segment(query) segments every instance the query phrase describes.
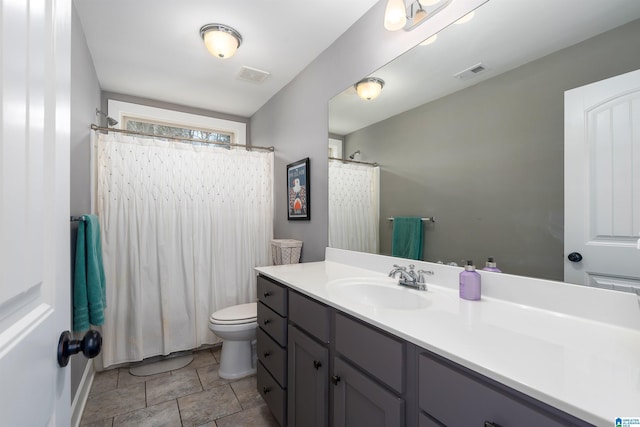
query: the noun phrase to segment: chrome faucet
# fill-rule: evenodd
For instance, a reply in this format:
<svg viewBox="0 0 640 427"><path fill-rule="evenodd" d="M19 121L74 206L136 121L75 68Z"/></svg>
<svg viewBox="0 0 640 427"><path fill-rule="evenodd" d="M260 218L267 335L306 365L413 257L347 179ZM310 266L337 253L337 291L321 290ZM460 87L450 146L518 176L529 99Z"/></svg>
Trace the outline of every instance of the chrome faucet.
<svg viewBox="0 0 640 427"><path fill-rule="evenodd" d="M430 270L415 270L415 265L409 265L409 270L405 267L394 264L389 276L395 278L398 273L400 274L398 284L402 286L406 286L414 289L427 291L425 279L425 274L431 276L435 273Z"/></svg>

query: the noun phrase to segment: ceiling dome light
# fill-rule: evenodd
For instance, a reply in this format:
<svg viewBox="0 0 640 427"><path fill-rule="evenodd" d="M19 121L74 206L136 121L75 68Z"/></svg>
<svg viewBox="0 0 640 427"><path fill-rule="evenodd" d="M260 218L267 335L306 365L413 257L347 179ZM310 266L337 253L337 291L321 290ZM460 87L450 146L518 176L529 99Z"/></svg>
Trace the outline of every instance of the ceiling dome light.
<svg viewBox="0 0 640 427"><path fill-rule="evenodd" d="M385 10L384 21L384 27L389 31L396 31L404 28L407 20L406 11L404 0L388 0L388 2Z"/></svg>
<svg viewBox="0 0 640 427"><path fill-rule="evenodd" d="M206 24L200 30L200 34L209 52L213 55L220 58L227 59L234 55L234 54L242 42L242 37L238 31L228 26L221 24Z"/></svg>
<svg viewBox="0 0 640 427"><path fill-rule="evenodd" d="M365 100L373 100L379 96L385 83L382 79L374 77L367 77L357 82L354 86L359 97Z"/></svg>

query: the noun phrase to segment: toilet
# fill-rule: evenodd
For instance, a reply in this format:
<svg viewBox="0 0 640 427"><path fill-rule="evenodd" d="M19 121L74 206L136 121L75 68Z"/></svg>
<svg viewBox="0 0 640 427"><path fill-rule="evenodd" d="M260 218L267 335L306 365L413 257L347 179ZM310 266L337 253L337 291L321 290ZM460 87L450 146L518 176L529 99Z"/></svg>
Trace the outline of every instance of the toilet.
<svg viewBox="0 0 640 427"><path fill-rule="evenodd" d="M236 305L222 309L213 313L209 320L209 329L217 336L223 340L220 365L218 373L220 378L229 379L237 379L256 373L254 354L252 343L256 338L257 320L257 303L252 303Z"/></svg>

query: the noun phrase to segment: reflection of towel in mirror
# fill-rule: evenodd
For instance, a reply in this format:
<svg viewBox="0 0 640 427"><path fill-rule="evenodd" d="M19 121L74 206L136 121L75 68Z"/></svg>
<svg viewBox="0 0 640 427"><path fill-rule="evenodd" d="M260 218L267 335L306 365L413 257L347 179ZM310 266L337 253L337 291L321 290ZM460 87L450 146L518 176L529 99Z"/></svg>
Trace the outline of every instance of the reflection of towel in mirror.
<svg viewBox="0 0 640 427"><path fill-rule="evenodd" d="M73 293L73 331L83 331L89 328L89 324L96 325L102 325L104 321L104 309L106 305L105 277L104 273L101 248L100 231L98 219L95 215L83 215L84 221L78 222Z"/></svg>
<svg viewBox="0 0 640 427"><path fill-rule="evenodd" d="M423 237L422 221L420 217L395 217L393 223L392 246L392 256L420 260L422 259L422 235Z"/></svg>

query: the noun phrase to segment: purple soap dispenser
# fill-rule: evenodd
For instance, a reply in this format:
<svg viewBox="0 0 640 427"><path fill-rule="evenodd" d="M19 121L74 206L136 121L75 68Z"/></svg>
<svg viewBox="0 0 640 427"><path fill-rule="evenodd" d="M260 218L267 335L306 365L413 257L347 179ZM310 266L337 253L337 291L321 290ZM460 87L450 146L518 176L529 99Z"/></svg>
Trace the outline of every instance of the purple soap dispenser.
<svg viewBox="0 0 640 427"><path fill-rule="evenodd" d="M487 271L498 272L502 272L501 270L497 268L497 265L494 259L494 257L488 257L488 259L486 263L484 268L481 270Z"/></svg>
<svg viewBox="0 0 640 427"><path fill-rule="evenodd" d="M466 300L481 300L481 276L476 270L472 260L467 260L465 268L459 275L459 297Z"/></svg>

